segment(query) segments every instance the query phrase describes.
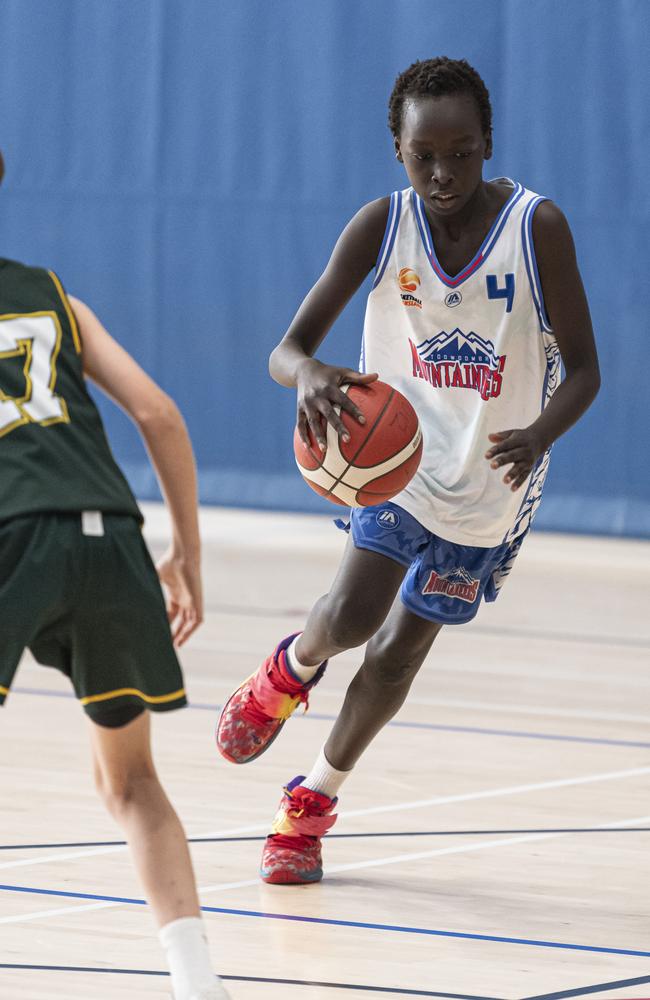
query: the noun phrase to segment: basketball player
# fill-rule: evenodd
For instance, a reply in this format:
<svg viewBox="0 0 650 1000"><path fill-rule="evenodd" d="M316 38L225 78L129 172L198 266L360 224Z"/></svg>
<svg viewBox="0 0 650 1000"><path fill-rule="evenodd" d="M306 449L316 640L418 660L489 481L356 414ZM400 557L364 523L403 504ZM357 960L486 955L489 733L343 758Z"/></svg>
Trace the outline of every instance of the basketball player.
<svg viewBox="0 0 650 1000"><path fill-rule="evenodd" d="M0 704L6 700L23 649L28 646L38 661L66 673L89 720L95 778L100 795L127 837L139 877L157 922L170 969L175 1000L223 1000L227 996L213 973L203 928L191 862L183 829L158 779L151 756L149 711L167 711L187 704L173 641L179 647L202 621L202 600L195 468L190 440L177 407L108 334L87 305L66 295L55 273L0 258L0 636ZM98 412L85 386L84 375L92 379L128 413L139 428L151 456L172 517L173 541L157 570L169 593L169 620L159 582L141 534L141 515L131 492L110 451ZM0 155L0 181L5 170Z"/></svg>
<svg viewBox="0 0 650 1000"><path fill-rule="evenodd" d="M599 371L590 318L568 224L557 206L508 178L483 180L483 165L492 155L491 105L485 83L467 61L437 58L416 63L399 76L389 101L389 119L397 159L404 165L410 187L364 206L343 231L323 275L309 293L270 362L271 375L282 385L298 388L298 430L305 441L308 427L323 448L325 420L346 437L336 406L364 420L339 386L370 381L378 375L406 395L417 411L425 438L421 466L407 488L390 502L352 512L350 540L331 590L316 603L301 634L284 639L259 670L230 697L218 724L218 744L224 757L239 764L259 757L322 676L329 657L368 641L362 665L349 686L341 713L311 772L289 781L264 848L261 873L266 882L301 883L322 878L320 837L334 824L338 790L373 737L395 715L442 626L469 622L483 599L493 601L510 570L539 502L552 443L584 413L599 389ZM313 355L343 307L374 267L374 281L366 306L360 373L318 362ZM560 383L560 357L567 375Z"/></svg>

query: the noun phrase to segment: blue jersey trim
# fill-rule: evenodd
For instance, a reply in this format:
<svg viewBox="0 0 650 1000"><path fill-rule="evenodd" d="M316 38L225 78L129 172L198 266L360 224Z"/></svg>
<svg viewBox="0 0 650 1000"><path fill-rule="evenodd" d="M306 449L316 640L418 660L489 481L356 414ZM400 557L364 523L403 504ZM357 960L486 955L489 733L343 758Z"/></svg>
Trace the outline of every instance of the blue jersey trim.
<svg viewBox="0 0 650 1000"><path fill-rule="evenodd" d="M550 461L551 445L540 457L531 471L529 483L516 516L513 527L504 536L504 544L509 538L513 540L526 535L530 529L535 514L539 505ZM555 352L553 352L553 358L549 357L547 350L547 363L541 398L540 412L544 411L547 400L548 388L551 375L557 363ZM526 508L532 491L537 484L540 474L542 478L539 496L530 503L528 512ZM522 519L528 515L528 523L521 532L515 532Z"/></svg>
<svg viewBox="0 0 650 1000"><path fill-rule="evenodd" d="M532 234L532 219L537 206L547 199L540 195L528 205L522 219L522 241L525 264L533 300L542 332L552 333L552 328L546 312L536 259Z"/></svg>
<svg viewBox="0 0 650 1000"><path fill-rule="evenodd" d="M402 193L399 191L391 194L389 213L383 240L376 266L376 276L372 287L373 291L381 281L391 255L395 240L401 213L401 209Z"/></svg>
<svg viewBox="0 0 650 1000"><path fill-rule="evenodd" d="M448 287L455 288L459 286L478 270L487 259L498 239L513 209L524 193L524 189L521 184L515 183L513 192L502 208L472 260L454 276L448 275L441 266L436 255L432 236L422 199L412 190L412 201L421 238L432 268L437 277Z"/></svg>

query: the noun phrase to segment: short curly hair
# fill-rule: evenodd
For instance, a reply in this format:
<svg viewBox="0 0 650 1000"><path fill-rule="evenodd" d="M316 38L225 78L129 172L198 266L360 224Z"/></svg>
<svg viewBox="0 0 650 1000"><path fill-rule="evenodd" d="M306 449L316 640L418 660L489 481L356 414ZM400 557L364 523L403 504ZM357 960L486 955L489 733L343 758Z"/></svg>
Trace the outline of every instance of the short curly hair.
<svg viewBox="0 0 650 1000"><path fill-rule="evenodd" d="M388 125L394 137L399 138L402 122L403 104L408 97L423 95L436 97L460 93L469 94L476 102L484 134L492 136L492 111L488 89L478 72L464 59L455 60L442 56L416 62L398 76L389 100Z"/></svg>

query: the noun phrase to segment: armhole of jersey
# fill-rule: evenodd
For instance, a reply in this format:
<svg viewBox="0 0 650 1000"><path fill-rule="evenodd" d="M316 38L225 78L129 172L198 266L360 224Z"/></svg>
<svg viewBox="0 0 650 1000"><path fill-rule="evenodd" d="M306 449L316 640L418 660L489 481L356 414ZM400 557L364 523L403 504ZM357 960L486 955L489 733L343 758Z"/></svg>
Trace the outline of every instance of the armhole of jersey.
<svg viewBox="0 0 650 1000"><path fill-rule="evenodd" d="M81 354L82 350L77 322L67 296L56 274L52 271L47 271L56 289L66 313L70 326L75 349L77 354Z"/></svg>
<svg viewBox="0 0 650 1000"><path fill-rule="evenodd" d="M532 231L532 222L534 213L539 204L548 199L539 196L530 201L524 212L522 220L522 241L525 264L533 300L538 317L541 331L545 333L552 333L552 328L545 308L542 288L537 266Z"/></svg>
<svg viewBox="0 0 650 1000"><path fill-rule="evenodd" d="M388 217L383 239L376 265L376 275L372 287L373 291L381 281L392 252L395 240L401 212L402 195L401 191L391 193Z"/></svg>

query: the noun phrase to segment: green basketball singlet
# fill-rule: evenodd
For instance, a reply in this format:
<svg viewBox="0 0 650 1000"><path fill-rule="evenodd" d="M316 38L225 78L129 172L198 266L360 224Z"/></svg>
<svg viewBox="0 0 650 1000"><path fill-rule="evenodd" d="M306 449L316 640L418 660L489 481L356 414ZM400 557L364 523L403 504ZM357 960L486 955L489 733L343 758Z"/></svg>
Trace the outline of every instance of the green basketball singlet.
<svg viewBox="0 0 650 1000"><path fill-rule="evenodd" d="M186 704L181 672L172 643L161 586L140 532L141 515L132 493L111 452L98 411L87 390L83 374L80 338L72 308L55 273L0 258L0 705L6 697L23 649L29 647L40 662L60 669L70 677L78 697L91 718L135 704L161 711Z"/></svg>

